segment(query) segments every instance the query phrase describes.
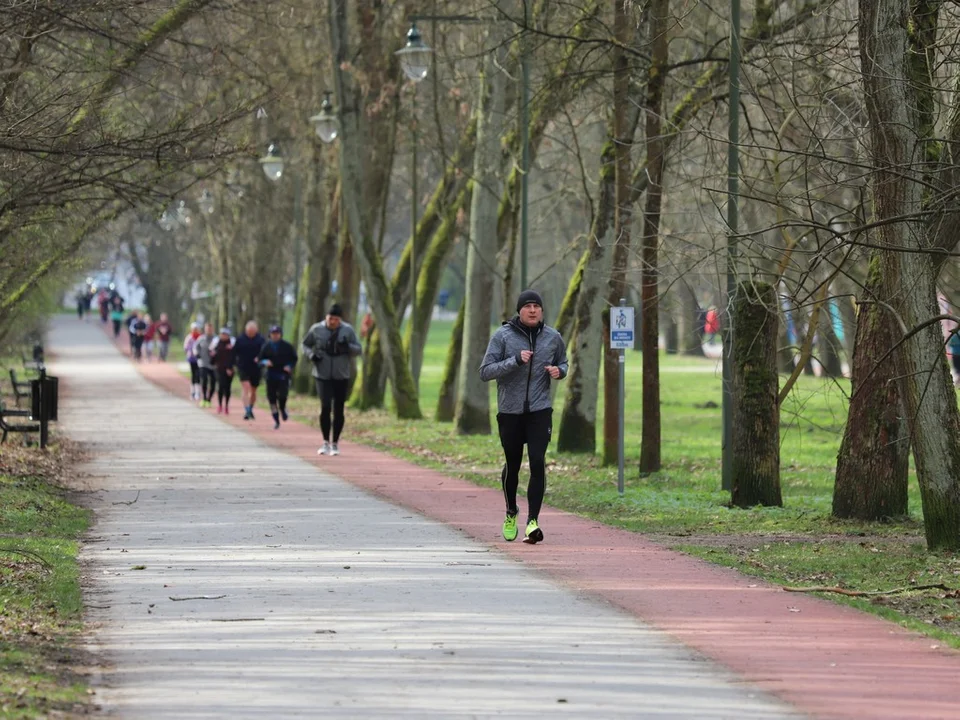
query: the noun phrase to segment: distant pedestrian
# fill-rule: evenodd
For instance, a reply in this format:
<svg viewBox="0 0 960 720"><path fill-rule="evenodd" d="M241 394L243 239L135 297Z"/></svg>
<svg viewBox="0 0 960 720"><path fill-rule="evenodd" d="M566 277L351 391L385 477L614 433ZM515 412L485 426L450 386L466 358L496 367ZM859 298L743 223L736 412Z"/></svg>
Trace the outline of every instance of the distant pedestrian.
<svg viewBox="0 0 960 720"><path fill-rule="evenodd" d="M79 321L84 321L84 314L89 308L88 294L86 290L78 290L75 295L76 308Z"/></svg>
<svg viewBox="0 0 960 720"><path fill-rule="evenodd" d="M212 324L208 322L204 326L203 333L195 340L194 349L200 374L201 394L200 407L211 407L212 399L216 389L216 370L212 356L212 345L217 338Z"/></svg>
<svg viewBox="0 0 960 720"><path fill-rule="evenodd" d="M231 395L235 361L234 354L234 340L231 336L230 328L224 327L219 330L219 335L211 344L212 360L217 376L217 386L218 408L217 413L229 414L229 404Z"/></svg>
<svg viewBox="0 0 960 720"><path fill-rule="evenodd" d="M525 443L530 467L530 477L527 494L528 508L525 542L536 543L544 540L538 519L546 487L545 454L552 435L552 408L551 381L566 378L568 367L564 342L559 332L543 323L542 298L534 290L523 290L517 301L517 315L502 325L491 338L479 371L484 383L496 379L498 391L498 420L499 435L506 462L500 475L506 506L506 515L502 528L503 539L511 541L517 537L517 493Z"/></svg>
<svg viewBox="0 0 960 720"><path fill-rule="evenodd" d="M121 329L124 319L124 308L122 299L117 298L109 301L109 312L111 321L113 325L113 330L114 338L118 338L120 335Z"/></svg>
<svg viewBox="0 0 960 720"><path fill-rule="evenodd" d="M156 334L156 326L150 314L145 314L143 319L146 325L143 344L144 346L144 355L148 361L152 361L153 356L154 342Z"/></svg>
<svg viewBox="0 0 960 720"><path fill-rule="evenodd" d="M201 396L200 373L198 359L195 350L196 343L201 334L201 331L198 323L194 322L191 326L190 332L184 340L184 350L191 374L191 400L200 400Z"/></svg>
<svg viewBox="0 0 960 720"><path fill-rule="evenodd" d="M158 347L158 356L160 361L165 362L168 356L169 347L173 332L173 328L166 313L161 313L159 321L156 324L156 336Z"/></svg>
<svg viewBox="0 0 960 720"><path fill-rule="evenodd" d="M265 373L267 397L274 423L274 430L279 429L281 416L284 422L288 419L286 407L290 383L294 368L297 362L297 353L290 343L282 339L282 328L278 325L274 325L269 330L268 339L261 350L259 359Z"/></svg>
<svg viewBox="0 0 960 720"><path fill-rule="evenodd" d="M265 341L263 337L259 332L257 323L253 321L248 321L245 326L244 333L237 338L234 345L234 356L239 377L241 381L245 420L254 420L254 410L256 402L257 389L261 380L261 373L258 358Z"/></svg>
<svg viewBox="0 0 960 720"><path fill-rule="evenodd" d="M97 300L101 321L103 324L107 324L110 315L109 296L106 289L101 288L97 294Z"/></svg>
<svg viewBox="0 0 960 720"><path fill-rule="evenodd" d="M131 335L133 336L133 357L139 362L142 360L145 338L148 326L144 318L139 311L135 311L133 320L130 326Z"/></svg>
<svg viewBox="0 0 960 720"><path fill-rule="evenodd" d="M318 394L321 399L320 424L324 442L317 454L323 455L339 455L338 442L345 423L344 409L352 367L351 358L362 354L362 349L353 327L342 320L342 308L335 303L329 310L324 320L313 325L302 340L303 354L313 362L312 374L316 382Z"/></svg>
<svg viewBox="0 0 960 720"><path fill-rule="evenodd" d="M707 342L713 344L720 330L720 319L718 311L716 307L711 307L706 311L704 330L707 337Z"/></svg>

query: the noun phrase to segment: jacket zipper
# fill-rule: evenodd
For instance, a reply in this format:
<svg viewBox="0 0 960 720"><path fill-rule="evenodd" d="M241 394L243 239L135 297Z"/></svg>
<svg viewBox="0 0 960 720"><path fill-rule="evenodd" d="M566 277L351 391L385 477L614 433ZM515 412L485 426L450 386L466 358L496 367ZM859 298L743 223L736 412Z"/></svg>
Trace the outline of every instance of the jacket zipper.
<svg viewBox="0 0 960 720"><path fill-rule="evenodd" d="M524 406L524 413L530 413L529 394L530 385L532 378L533 355L528 361L528 375L526 387L526 394ZM527 337L531 352L535 352L536 338L539 332L539 328L534 331L527 331Z"/></svg>

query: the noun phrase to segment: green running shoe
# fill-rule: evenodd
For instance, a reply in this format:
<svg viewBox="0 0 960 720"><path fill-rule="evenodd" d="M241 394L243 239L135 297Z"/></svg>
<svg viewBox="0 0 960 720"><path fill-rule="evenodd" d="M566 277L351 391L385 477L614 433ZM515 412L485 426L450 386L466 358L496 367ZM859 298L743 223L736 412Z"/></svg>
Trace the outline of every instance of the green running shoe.
<svg viewBox="0 0 960 720"><path fill-rule="evenodd" d="M542 541L544 537L542 530L540 529L536 519L532 519L527 523L524 542L534 544Z"/></svg>
<svg viewBox="0 0 960 720"><path fill-rule="evenodd" d="M518 534L517 523L517 516L515 515L507 514L503 523L502 529L502 533L505 540L510 541L515 540Z"/></svg>

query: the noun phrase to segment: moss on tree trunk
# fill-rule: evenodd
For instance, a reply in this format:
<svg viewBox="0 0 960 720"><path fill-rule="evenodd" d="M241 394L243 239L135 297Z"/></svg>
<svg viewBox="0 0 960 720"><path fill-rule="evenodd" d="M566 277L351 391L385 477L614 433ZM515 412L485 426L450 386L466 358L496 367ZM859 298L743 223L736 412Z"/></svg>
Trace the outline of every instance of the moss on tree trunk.
<svg viewBox="0 0 960 720"><path fill-rule="evenodd" d="M776 342L778 326L776 290L770 284L757 282L740 284L734 304L733 377L732 381L733 409L732 421L733 477L732 500L734 505L745 508L757 505L782 506L779 472L779 427L778 378L776 359Z"/></svg>
<svg viewBox="0 0 960 720"><path fill-rule="evenodd" d="M452 422L455 415L457 397L456 392L458 368L460 364L463 344L463 336L465 313L465 303L461 303L453 329L443 372L435 417L436 421Z"/></svg>

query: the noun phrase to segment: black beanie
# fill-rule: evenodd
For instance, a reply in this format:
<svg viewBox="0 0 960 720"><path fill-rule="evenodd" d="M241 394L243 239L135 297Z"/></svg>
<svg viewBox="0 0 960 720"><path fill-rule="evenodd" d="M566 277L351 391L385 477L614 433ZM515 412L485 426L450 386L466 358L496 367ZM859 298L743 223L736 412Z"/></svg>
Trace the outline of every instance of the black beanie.
<svg viewBox="0 0 960 720"><path fill-rule="evenodd" d="M543 304L541 296L536 291L527 289L521 292L518 298L516 309L518 313L523 306L530 303L535 303L543 309Z"/></svg>
<svg viewBox="0 0 960 720"><path fill-rule="evenodd" d="M331 316L342 317L342 308L338 303L334 303L329 309L327 314Z"/></svg>

